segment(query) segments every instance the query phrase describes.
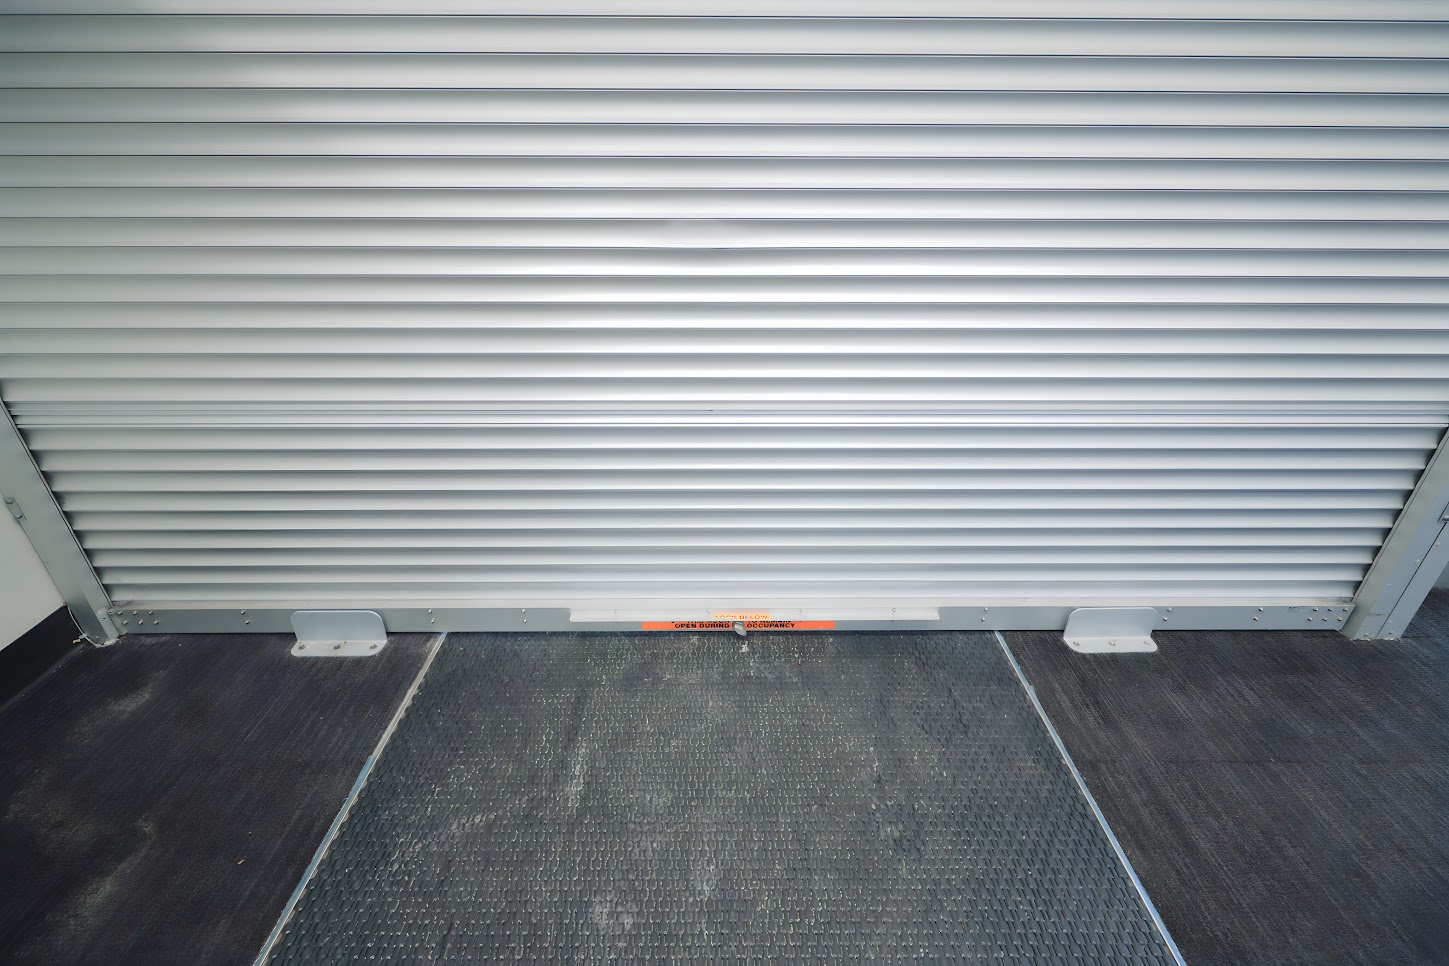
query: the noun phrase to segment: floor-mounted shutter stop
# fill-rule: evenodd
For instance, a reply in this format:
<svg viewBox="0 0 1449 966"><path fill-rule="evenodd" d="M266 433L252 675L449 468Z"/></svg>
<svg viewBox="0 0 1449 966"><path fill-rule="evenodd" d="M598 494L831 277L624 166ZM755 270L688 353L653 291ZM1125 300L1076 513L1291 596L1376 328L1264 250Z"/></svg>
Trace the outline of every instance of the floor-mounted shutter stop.
<svg viewBox="0 0 1449 966"><path fill-rule="evenodd" d="M381 616L375 612L364 610L314 610L293 612L291 622L298 641L290 651L296 657L365 657L379 653L387 644L387 634Z"/></svg>
<svg viewBox="0 0 1449 966"><path fill-rule="evenodd" d="M1081 608L1071 611L1063 635L1068 646L1081 653L1113 653L1152 652L1158 649L1151 635L1157 616L1156 608L1149 607L1104 607L1100 608Z"/></svg>

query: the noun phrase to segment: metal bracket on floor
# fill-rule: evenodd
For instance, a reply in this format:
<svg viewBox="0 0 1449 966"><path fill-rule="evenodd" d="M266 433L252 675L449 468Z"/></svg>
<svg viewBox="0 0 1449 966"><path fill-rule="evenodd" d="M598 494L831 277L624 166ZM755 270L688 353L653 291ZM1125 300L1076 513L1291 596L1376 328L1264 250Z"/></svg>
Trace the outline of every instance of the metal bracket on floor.
<svg viewBox="0 0 1449 966"><path fill-rule="evenodd" d="M1068 618L1063 637L1070 648L1082 653L1115 653L1154 652L1158 647L1150 634L1158 617L1156 609L1149 607L1106 607L1102 608L1080 608L1072 611Z"/></svg>
<svg viewBox="0 0 1449 966"><path fill-rule="evenodd" d="M294 612L291 616L292 627L298 639L291 652L295 657L363 657L378 654L387 644L387 634L382 617L373 610L311 610Z"/></svg>

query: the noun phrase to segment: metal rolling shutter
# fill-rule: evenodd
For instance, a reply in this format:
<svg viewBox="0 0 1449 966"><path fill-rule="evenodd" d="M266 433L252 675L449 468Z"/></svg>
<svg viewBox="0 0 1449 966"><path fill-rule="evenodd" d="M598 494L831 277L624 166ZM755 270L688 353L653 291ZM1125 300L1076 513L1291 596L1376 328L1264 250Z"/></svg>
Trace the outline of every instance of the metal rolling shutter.
<svg viewBox="0 0 1449 966"><path fill-rule="evenodd" d="M162 611L344 605L524 609L693 616L720 606L879 616L893 607L1079 605L1100 602L1303 605L1349 601L1436 446L1449 413L1449 97L1449 31L1440 2L1100 1L1086 20L1065 0L719 3L603 2L512 3L164 0L131 17L121 2L11 3L0 33L0 392L113 601Z"/></svg>

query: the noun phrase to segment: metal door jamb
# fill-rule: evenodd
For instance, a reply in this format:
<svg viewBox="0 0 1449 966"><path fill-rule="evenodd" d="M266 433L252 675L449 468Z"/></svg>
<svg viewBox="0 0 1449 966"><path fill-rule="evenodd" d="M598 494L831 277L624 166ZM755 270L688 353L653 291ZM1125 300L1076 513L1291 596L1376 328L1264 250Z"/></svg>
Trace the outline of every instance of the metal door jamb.
<svg viewBox="0 0 1449 966"><path fill-rule="evenodd" d="M1360 586L1354 600L1354 610L1341 631L1353 640L1396 639L1402 635L1438 577L1449 563L1449 528L1444 524L1449 507L1449 433L1446 433L1413 491Z"/></svg>
<svg viewBox="0 0 1449 966"><path fill-rule="evenodd" d="M6 407L0 402L0 491L4 494L6 507L19 523L86 639L98 646L114 643L119 636L110 612L111 602Z"/></svg>

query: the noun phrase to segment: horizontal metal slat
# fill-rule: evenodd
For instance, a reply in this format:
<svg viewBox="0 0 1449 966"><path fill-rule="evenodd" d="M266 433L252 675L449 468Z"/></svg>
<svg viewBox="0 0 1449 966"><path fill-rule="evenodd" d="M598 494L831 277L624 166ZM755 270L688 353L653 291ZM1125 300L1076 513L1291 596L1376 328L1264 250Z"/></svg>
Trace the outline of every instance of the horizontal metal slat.
<svg viewBox="0 0 1449 966"><path fill-rule="evenodd" d="M1441 431L1449 424L1449 414L1422 410L1385 411L1376 406L1367 411L1274 409L1256 413L1250 410L1192 411L1177 407L1158 412L1106 409L1070 410L1038 407L934 409L914 412L892 405L873 410L832 407L813 410L765 411L736 408L717 412L704 409L645 411L626 405L595 410L489 408L464 402L439 404L352 401L293 404L289 402L198 402L186 409L164 402L120 402L107 405L79 400L47 403L17 403L12 409L23 429L87 427L113 433L122 428L355 427L372 424L383 428L488 425L525 426L587 424L597 429L620 424L686 426L741 425L769 427L799 424L802 419L824 426L979 425L1033 427L1051 424L1074 428L1117 426L1188 426L1197 431L1203 427L1227 425L1317 427L1333 425L1395 429L1415 427Z"/></svg>
<svg viewBox="0 0 1449 966"><path fill-rule="evenodd" d="M125 123L0 123L0 153L7 155L174 155L289 156L640 157L1071 158L1443 160L1449 152L1449 129L1438 127L1236 127L1073 125L982 125L910 124L875 125L641 124L398 124L301 123L289 124Z"/></svg>
<svg viewBox="0 0 1449 966"><path fill-rule="evenodd" d="M772 303L1146 303L1449 304L1449 278L1266 277L1140 276L1135 277L869 276L859 274L835 276L502 276L288 276L168 275L0 276L0 302L249 302L253 303L344 302L567 303L571 302Z"/></svg>
<svg viewBox="0 0 1449 966"><path fill-rule="evenodd" d="M257 379L311 379L322 384L368 378L398 384L436 379L477 382L487 379L581 379L595 384L630 379L749 379L796 378L803 382L890 379L984 379L988 381L1059 378L1092 379L1315 379L1440 379L1449 383L1448 349L1440 345L1439 355L1325 355L1197 353L1142 353L1124 358L1111 352L1085 358L1079 353L959 352L899 353L751 352L640 355L619 352L610 364L601 366L597 355L539 355L535 353L485 353L475 356L309 356L299 353L277 356L240 355L171 355L137 360L133 379L246 379L248 365ZM0 357L0 378L54 379L116 378L117 362L113 355L35 355Z"/></svg>
<svg viewBox="0 0 1449 966"><path fill-rule="evenodd" d="M441 379L472 382L576 379L601 385L629 380L758 380L784 378L796 382L859 380L864 383L915 378L923 381L967 379L997 382L1059 378L1088 381L1113 379L1322 380L1419 379L1449 383L1448 346L1439 346L1440 355L1362 354L1144 354L1137 355L1056 353L978 353L967 350L922 353L842 354L732 351L728 353L618 354L601 367L598 354L487 353L462 357L446 355L257 355L253 354L140 356L127 359L123 371L114 356L103 354L20 354L0 356L0 379L55 379L120 378L151 380L214 378L247 381L249 367L257 380L310 380L324 385L366 379L395 385Z"/></svg>
<svg viewBox="0 0 1449 966"><path fill-rule="evenodd" d="M770 593L789 602L824 597L848 607L863 598L883 597L893 602L938 602L965 593L987 594L992 603L1012 598L1032 598L1033 591L1058 599L1097 602L1133 597L1182 603L1238 597L1264 603L1277 599L1348 601L1365 568L1295 572L1303 568L1290 566L1270 575L1249 571L1240 579L1171 571L1144 578L1116 577L1108 567L1104 576L1077 581L1021 576L978 581L970 574L911 575L902 579L838 576L827 572L820 581L800 576L772 582L769 573L731 578L698 576L691 580L654 581L644 574L635 580L591 581L585 575L562 581L553 574L540 575L537 580L397 582L384 579L368 581L347 578L300 583L245 582L166 584L144 580L107 583L115 600L231 599L247 609L263 599L372 601L415 600L421 606L436 605L438 601L474 596L487 600L543 606L577 606L582 600L613 601L652 596L661 610L670 610L673 601L709 590L716 600L761 597Z"/></svg>
<svg viewBox="0 0 1449 966"><path fill-rule="evenodd" d="M979 334L986 341L1016 330L1029 340L1034 332L1180 332L1183 339L1201 338L1196 332L1215 331L1228 340L1245 331L1334 333L1351 339L1353 331L1373 328L1409 339L1432 338L1447 327L1442 309L1431 304L1155 303L839 303L763 302L706 304L697 302L528 303L494 302L485 315L467 303L295 303L141 302L112 303L99 315L90 302L10 303L0 326L9 345L44 346L47 335L65 341L65 332L82 329L114 340L116 330L134 331L138 343L177 339L203 315L219 343L255 331L297 330L302 341L327 333L352 334L358 339L385 338L390 326L411 328L420 338L492 338L522 328L540 332L564 331L585 339L608 333L647 331L686 339L708 333L781 331L786 340L795 332L834 328L844 339L861 330Z"/></svg>
<svg viewBox="0 0 1449 966"><path fill-rule="evenodd" d="M958 413L964 410L1073 412L1122 411L1159 413L1227 410L1303 413L1443 412L1449 391L1445 376L1408 378L1389 371L1381 376L1349 378L1307 376L1286 381L1279 372L1269 377L1226 379L1141 377L1128 379L1066 377L968 378L818 378L783 386L778 376L716 379L665 377L646 380L572 378L408 380L252 378L248 379L127 377L113 372L84 381L15 377L0 386L8 403L134 401L203 404L228 402L251 403L259 397L299 405L353 400L389 403L466 403L485 410L516 410L532 414L602 408L643 413L758 412L804 415L893 411Z"/></svg>
<svg viewBox="0 0 1449 966"><path fill-rule="evenodd" d="M1348 466L1374 466L1378 472L1408 471L1416 474L1424 468L1423 449L1338 449L1271 451L1204 449L1101 450L1064 448L1037 452L944 447L934 450L886 450L863 448L834 450L726 449L613 451L577 449L549 453L525 450L431 451L397 453L386 449L317 453L200 450L186 453L143 451L48 451L37 454L41 467L56 490L193 489L224 476L230 489L268 488L283 483L293 488L341 487L340 476L350 485L400 486L415 477L442 483L471 472L592 474L619 471L748 470L848 471L865 464L909 472L954 470L1031 472L1069 470L1085 473L1102 470L1221 470L1225 466L1246 470L1281 470L1315 474Z"/></svg>
<svg viewBox="0 0 1449 966"><path fill-rule="evenodd" d="M0 156L0 187L226 188L646 188L1007 190L1380 191L1449 191L1449 161L1106 159L747 158L370 157L68 156ZM648 227L627 223L617 228L612 244L624 243ZM433 245L447 242L458 230L446 222L434 224ZM688 237L677 227L655 231L656 243L673 236L682 244ZM606 229L574 221L575 230L588 237L604 237ZM517 226L519 242L538 237L540 227ZM137 224L136 242L145 245L154 222ZM312 234L317 226L292 223L292 229ZM579 245L578 235L559 242ZM492 226L495 237L507 226Z"/></svg>
<svg viewBox="0 0 1449 966"><path fill-rule="evenodd" d="M989 585L1008 584L1101 582L1107 579L1148 583L1319 581L1359 581L1367 567L1354 564L1233 565L1113 566L1085 575L1078 565L915 566L903 565L874 569L868 564L813 565L807 572L793 566L697 564L682 563L666 559L645 567L616 564L559 566L511 564L465 568L435 568L412 565L385 570L361 568L229 568L220 570L127 568L103 570L99 575L106 584L165 587L218 586L358 587L376 591L385 585L405 593L422 585L437 589L439 598L455 596L442 590L447 584L461 589L471 584L491 592L503 586L534 586L533 593L546 592L546 588L599 580L616 587L629 583L682 587L692 584L714 587L745 583L764 588L774 581L786 586L808 582L818 586L875 584L909 592L918 587L948 583Z"/></svg>
<svg viewBox="0 0 1449 966"><path fill-rule="evenodd" d="M1319 361L1320 356L1413 356L1449 353L1449 318L1433 326L1399 328L1386 323L1376 333L1342 327L1272 326L1270 313L1258 327L1173 327L1169 318L1158 324L1096 329L1033 324L1018 329L1002 324L974 329L968 316L933 326L913 327L906 318L893 330L884 318L879 326L813 326L800 319L792 326L733 327L726 324L667 327L535 327L498 324L478 329L278 329L256 325L245 329L113 329L8 329L0 325L0 347L16 356L120 356L226 356L248 364L294 366L285 356L303 356L300 364L320 364L316 356L352 360L343 365L373 365L394 357L423 364L466 365L471 375L476 356L515 356L524 365L556 359L565 367L579 357L613 353L643 362L651 356L732 355L743 360L762 355L843 355L900 356L960 353L1021 356L1161 356L1188 353L1199 356L1292 356Z"/></svg>
<svg viewBox="0 0 1449 966"><path fill-rule="evenodd" d="M896 90L1222 92L1449 93L1449 75L1439 58L1295 57L1124 57L749 55L492 54L58 53L11 53L0 59L0 88L245 88L709 90Z"/></svg>
<svg viewBox="0 0 1449 966"><path fill-rule="evenodd" d="M552 511L571 513L678 510L712 512L732 510L810 512L837 510L864 513L879 511L965 510L970 512L1039 510L1064 511L1151 507L1192 512L1283 509L1399 510L1408 492L1405 488L1332 491L1273 489L1162 489L1146 494L1137 490L1105 491L1065 486L1035 490L1012 489L959 491L947 488L902 491L873 489L803 492L764 486L754 489L572 491L479 490L464 493L402 492L335 492L80 493L58 495L66 512L209 512L218 513L273 512L305 514L359 511L406 514L451 511L513 512Z"/></svg>
<svg viewBox="0 0 1449 966"><path fill-rule="evenodd" d="M284 558L297 553L384 555L394 552L421 554L541 549L576 552L594 547L609 554L621 549L729 548L747 552L765 548L806 551L824 548L864 548L894 552L922 549L1008 553L1027 550L1039 552L1150 551L1175 547L1192 554L1205 547L1228 552L1263 550L1289 552L1322 547L1333 553L1372 553L1383 540L1385 529L1377 528L1182 528L1167 536L1162 529L1092 529L1087 527L977 530L940 528L931 530L838 528L803 530L782 526L766 528L701 529L511 530L502 527L486 531L389 530L385 531L296 530L207 532L118 530L87 531L80 535L87 549L98 556L142 553L193 554L212 559L219 552L277 554Z"/></svg>
<svg viewBox="0 0 1449 966"><path fill-rule="evenodd" d="M215 575L218 570L236 570L240 578L251 568L285 568L293 573L321 567L346 568L359 576L402 568L420 568L436 574L468 569L520 566L648 566L667 559L672 565L777 566L785 564L818 564L850 566L897 564L918 567L965 565L976 569L998 564L1015 568L1036 564L1076 566L1097 565L1219 567L1224 565L1271 566L1290 564L1365 566L1372 562L1374 548L1345 546L1268 548L1252 546L1240 547L976 548L848 546L814 547L687 547L658 545L650 546L595 548L475 548L464 550L425 548L382 550L297 549L277 550L95 550L91 562L111 574L135 573L142 568L155 572L192 568Z"/></svg>
<svg viewBox="0 0 1449 966"><path fill-rule="evenodd" d="M1112 356L1127 364L1136 357L1195 356L1212 365L1223 357L1290 356L1314 363L1341 364L1340 356L1395 358L1409 356L1449 355L1449 318L1439 329L1395 329L1386 325L1376 332L1347 329L1189 328L1054 329L1040 326L1021 331L1005 327L972 329L964 318L957 327L839 328L795 326L780 330L683 327L678 329L532 328L363 330L198 329L180 332L173 329L0 329L0 350L17 357L10 374L23 374L31 364L18 356L40 357L41 366L69 356L82 366L102 356L130 365L138 355L163 361L171 356L220 357L265 368L267 375L281 376L324 366L335 376L353 375L356 367L392 369L393 360L420 364L416 373L530 375L541 365L572 366L582 357L619 356L609 367L622 376L656 357L683 359L702 354L730 356L742 362L762 356L804 356L806 366L828 365L835 356L989 356L1007 372L1040 358L1046 371L1055 371L1063 355L1072 354L1095 366Z"/></svg>
<svg viewBox="0 0 1449 966"><path fill-rule="evenodd" d="M459 494L530 491L541 493L628 492L729 493L739 491L802 492L863 491L877 487L882 492L932 491L971 494L977 491L1079 491L1151 490L1155 493L1189 490L1409 491L1415 486L1420 469L1261 470L1184 468L1166 463L1140 470L1082 468L1069 471L1035 468L1028 472L974 467L950 471L890 466L879 469L835 469L763 468L690 470L667 466L641 471L560 469L546 472L394 473L316 474L262 473L119 474L79 481L63 473L49 477L53 489L66 499L89 493L107 499L151 498L164 493L200 498L213 493L228 495L260 493L280 499L282 494L342 496L357 494L427 494L447 499Z"/></svg>
<svg viewBox="0 0 1449 966"><path fill-rule="evenodd" d="M0 188L0 208L17 217L181 217L344 218L365 212L370 217L420 218L805 219L882 219L1162 220L1449 221L1449 192L1374 191L1370 192L1056 191L678 190L422 189L245 189Z"/></svg>
<svg viewBox="0 0 1449 966"><path fill-rule="evenodd" d="M353 531L370 533L428 530L481 531L515 528L561 531L724 528L746 531L855 529L860 530L934 529L1113 528L1173 530L1219 528L1230 530L1257 527L1274 530L1312 527L1329 531L1392 527L1398 508L1306 508L1296 504L1287 508L1242 508L1207 510L1116 509L948 510L882 510L869 514L820 508L668 511L451 511L371 512L317 511L304 514L279 512L76 511L70 515L72 526L83 535L105 530L184 531Z"/></svg>
<svg viewBox="0 0 1449 966"><path fill-rule="evenodd" d="M477 53L858 54L1060 56L1433 58L1449 52L1449 22L1321 21L1132 20L955 18L624 17L432 16L197 16L150 14L143 17L68 15L11 15L0 33L0 52L332 52Z"/></svg>
<svg viewBox="0 0 1449 966"><path fill-rule="evenodd" d="M604 579L620 582L638 580L680 581L695 578L703 580L870 580L871 561L838 556L831 560L820 555L773 561L750 556L740 560L680 559L667 552L653 557L621 557L610 552L589 560L474 560L453 565L404 560L397 564L331 564L308 566L267 564L190 567L146 566L116 567L100 572L104 581L188 584L226 581L283 583L392 581L401 584L440 582L553 581ZM1205 579L1283 579L1288 563L1297 578L1357 579L1368 564L1339 560L1305 561L1264 556L1255 562L1241 560L1172 562L1130 557L1103 562L1121 579ZM1027 579L1036 574L1045 580L1083 580L1081 559L984 560L973 558L963 563L946 560L895 561L891 570L881 570L876 579L884 583L936 579L982 581ZM801 562L815 565L807 575L794 566Z"/></svg>
<svg viewBox="0 0 1449 966"><path fill-rule="evenodd" d="M1098 451L1125 449L1211 451L1223 449L1267 453L1417 448L1426 454L1435 448L1444 432L1442 427L1335 424L1320 426L1250 425L1194 425L1189 433L1176 423L1158 426L986 425L968 423L954 426L893 425L884 427L806 422L788 426L541 425L441 427L434 425L392 425L376 418L362 426L269 426L185 428L46 428L27 431L26 436L34 452L135 452L184 454L215 451L308 454L370 450L399 453L413 451L488 452L503 451L544 453L654 450L662 453L743 447L757 451L910 450L921 448L986 448L1024 453Z"/></svg>
<svg viewBox="0 0 1449 966"><path fill-rule="evenodd" d="M281 584L110 585L115 600L231 600L246 605L257 600L315 601L320 600L415 600L421 603L460 598L513 602L521 600L553 602L551 606L568 606L582 600L615 600L644 597L660 600L665 608L670 600L698 594L700 582L576 582L568 583L500 582L395 586L386 582L367 584L352 582L304 586ZM1083 580L1059 584L1030 580L991 582L989 593L993 602L1020 599L1073 599L1096 602L1151 599L1174 601L1238 599L1255 602L1351 599L1358 579L1299 579L1286 569L1277 580ZM907 587L876 580L815 582L803 580L790 583L787 600L818 598L853 604L868 596L932 602L983 591L959 581L914 582ZM716 599L726 596L780 599L783 590L778 583L754 581L709 581Z"/></svg>
<svg viewBox="0 0 1449 966"><path fill-rule="evenodd" d="M400 218L137 217L0 217L0 246L188 246L483 247L547 247L554 246L712 248L777 248L946 247L977 250L998 247L1053 249L1065 247L1195 249L1206 247L1234 249L1296 248L1325 250L1370 248L1400 250L1449 248L1449 220L1427 221L1215 219L1069 220L944 219L918 218L753 220L734 217L715 219L586 218L580 219ZM362 309L348 308L351 317L366 316ZM99 323L87 309L88 325Z"/></svg>
<svg viewBox="0 0 1449 966"><path fill-rule="evenodd" d="M837 17L879 17L881 0L613 0L416 0L404 4L396 0L147 0L145 10L153 14L299 14L434 15L441 14L574 16ZM1363 0L1205 0L1189 5L1165 5L1155 0L1095 0L1090 12L1097 18L1193 20L1202 19L1264 20L1363 20L1366 12ZM1001 0L893 0L889 14L899 17L999 17ZM2 0L0 13L124 14L134 11L115 0ZM1376 0L1371 9L1375 20L1440 20L1444 12L1440 0ZM1013 0L1010 13L1017 17L1076 18L1084 13L1079 0Z"/></svg>
<svg viewBox="0 0 1449 966"><path fill-rule="evenodd" d="M432 124L563 124L1022 125L1092 125L1412 127L1437 126L1449 122L1449 99L1445 95L1204 92L1195 93L1000 91L873 91L549 90L231 89L163 90L137 89L0 89L0 122L112 122Z"/></svg>
<svg viewBox="0 0 1449 966"><path fill-rule="evenodd" d="M978 276L1375 277L1396 278L1449 276L1449 249L1425 251L1365 250L1256 250L942 249L686 249L680 248L450 249L79 247L0 247L0 276L173 275L400 276L813 276ZM295 344L283 330L268 334L267 352ZM394 333L398 341L418 339L418 351L428 344L427 332L405 330ZM159 348L144 332L127 332L124 339ZM164 336L164 344L176 344L176 333ZM121 339L105 351L121 351Z"/></svg>

